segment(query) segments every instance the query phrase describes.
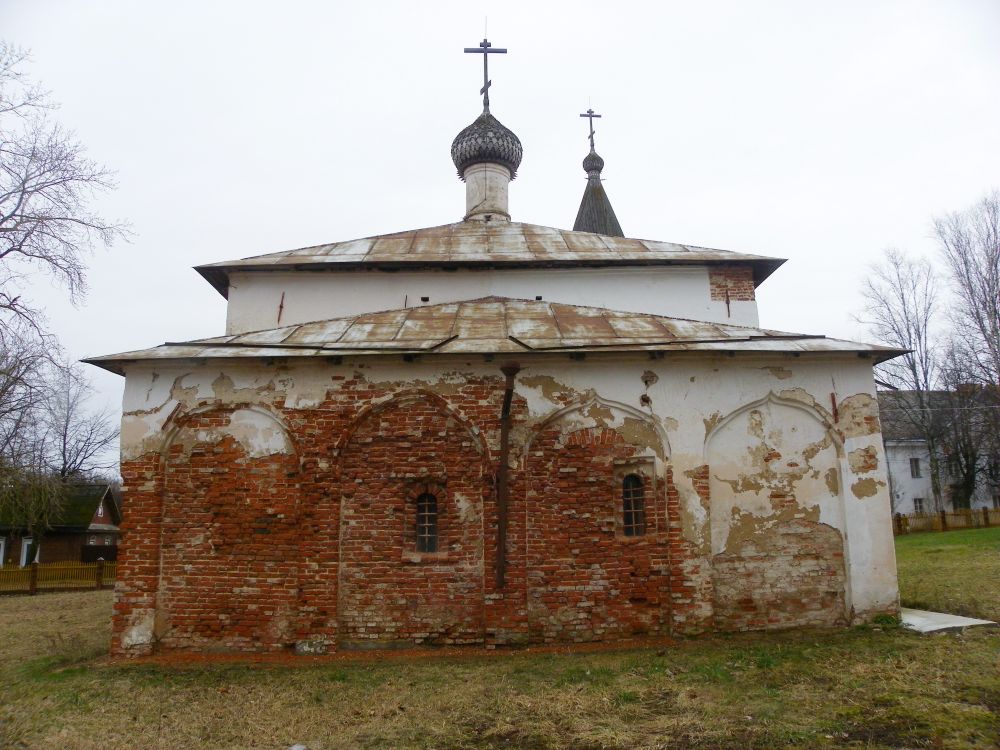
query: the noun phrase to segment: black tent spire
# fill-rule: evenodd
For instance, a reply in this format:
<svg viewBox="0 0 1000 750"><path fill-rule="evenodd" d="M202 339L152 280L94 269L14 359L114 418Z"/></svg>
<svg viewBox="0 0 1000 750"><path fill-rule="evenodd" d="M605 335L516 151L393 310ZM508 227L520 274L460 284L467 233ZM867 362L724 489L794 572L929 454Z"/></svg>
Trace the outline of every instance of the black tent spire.
<svg viewBox="0 0 1000 750"><path fill-rule="evenodd" d="M593 119L602 117L590 109L579 117L587 117L589 121L589 133L590 151L583 161L583 167L587 174L587 183L573 229L577 231L591 232L611 236L625 237L603 186L601 176L605 161L596 153L594 146L594 136Z"/></svg>

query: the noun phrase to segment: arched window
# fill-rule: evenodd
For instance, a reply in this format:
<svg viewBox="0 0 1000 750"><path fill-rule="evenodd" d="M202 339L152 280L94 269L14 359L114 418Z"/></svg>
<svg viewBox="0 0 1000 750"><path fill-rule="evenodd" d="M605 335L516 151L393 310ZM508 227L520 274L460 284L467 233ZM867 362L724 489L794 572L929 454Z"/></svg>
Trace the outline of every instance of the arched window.
<svg viewBox="0 0 1000 750"><path fill-rule="evenodd" d="M424 492L416 498L416 546L417 552L433 553L438 551L438 519L437 500L436 496L428 492Z"/></svg>
<svg viewBox="0 0 1000 750"><path fill-rule="evenodd" d="M624 536L640 536L645 534L644 491L644 483L641 476L635 473L624 476L622 484L623 530Z"/></svg>

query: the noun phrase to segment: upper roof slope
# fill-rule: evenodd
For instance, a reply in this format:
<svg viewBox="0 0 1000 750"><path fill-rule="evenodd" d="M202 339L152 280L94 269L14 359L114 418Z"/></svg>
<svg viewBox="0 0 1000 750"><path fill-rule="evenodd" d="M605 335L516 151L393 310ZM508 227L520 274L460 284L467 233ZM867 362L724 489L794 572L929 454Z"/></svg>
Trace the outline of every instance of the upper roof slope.
<svg viewBox="0 0 1000 750"><path fill-rule="evenodd" d="M517 222L460 221L455 223L303 248L198 266L196 270L223 295L227 297L229 274L236 271L343 270L359 268L468 268L587 267L647 265L741 263L753 266L755 284L759 284L783 263L785 259L694 246L573 231Z"/></svg>
<svg viewBox="0 0 1000 750"><path fill-rule="evenodd" d="M491 297L481 299L384 311L241 334L166 344L149 349L83 360L122 375L126 363L144 360L329 356L339 354L363 355L394 354L470 354L619 351L736 351L765 353L852 352L871 354L878 362L896 356L900 351L882 346L836 340L817 336L541 301Z"/></svg>

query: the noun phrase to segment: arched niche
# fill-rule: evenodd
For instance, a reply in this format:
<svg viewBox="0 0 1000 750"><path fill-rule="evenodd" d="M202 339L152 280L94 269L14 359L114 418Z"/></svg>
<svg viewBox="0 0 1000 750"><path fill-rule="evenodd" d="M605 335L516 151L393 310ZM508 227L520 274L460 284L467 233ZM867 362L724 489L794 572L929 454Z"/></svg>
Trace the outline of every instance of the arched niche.
<svg viewBox="0 0 1000 750"><path fill-rule="evenodd" d="M527 599L529 636L533 641L591 641L669 632L670 585L665 465L670 450L664 432L650 415L629 406L594 395L556 411L541 422L526 441L522 462L522 479L525 495ZM641 535L625 529L624 508L625 477L641 477L645 518Z"/></svg>
<svg viewBox="0 0 1000 750"><path fill-rule="evenodd" d="M591 394L587 398L556 410L544 418L529 435L523 451L525 459L529 456L537 437L557 429L564 437L583 429L598 430L608 428L618 431L624 441L636 446L646 455L659 459L658 463L667 462L670 452L669 439L663 427L649 414L630 405Z"/></svg>
<svg viewBox="0 0 1000 750"><path fill-rule="evenodd" d="M821 414L804 403L772 394L739 408L719 422L707 437L705 452L709 471L710 527L716 623L720 629L749 629L836 624L844 621L848 596L845 562L842 443Z"/></svg>
<svg viewBox="0 0 1000 750"><path fill-rule="evenodd" d="M476 443L484 461L489 463L490 459L489 447L480 429L455 407L439 394L424 390L408 390L393 395L381 401L364 406L352 420L337 441L334 452L339 459L338 463L342 466L344 449L350 445L359 429L385 412L407 408L411 405L418 408L429 408L445 415L468 434L468 439Z"/></svg>
<svg viewBox="0 0 1000 750"><path fill-rule="evenodd" d="M297 607L298 549L299 461L293 441L284 423L268 409L253 405L207 407L179 416L168 434L162 453L163 504L160 547L160 582L157 610L159 640L171 648L278 649L289 639Z"/></svg>
<svg viewBox="0 0 1000 750"><path fill-rule="evenodd" d="M384 647L409 643L479 643L483 642L484 527L492 510L492 475L487 447L481 434L436 394L409 391L363 411L346 432L338 448L340 512L338 601L338 637L342 647ZM433 553L419 550L416 539L417 498L429 491L436 498L437 547Z"/></svg>

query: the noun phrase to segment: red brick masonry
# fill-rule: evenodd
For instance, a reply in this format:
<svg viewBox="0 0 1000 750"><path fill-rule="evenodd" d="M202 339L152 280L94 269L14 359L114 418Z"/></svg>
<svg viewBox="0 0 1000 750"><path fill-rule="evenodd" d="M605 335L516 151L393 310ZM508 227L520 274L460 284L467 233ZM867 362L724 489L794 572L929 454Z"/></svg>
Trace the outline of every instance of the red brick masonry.
<svg viewBox="0 0 1000 750"><path fill-rule="evenodd" d="M842 584L842 561L802 564L797 544L805 529L782 535L774 560L795 561L802 586L772 586L769 595L777 601L766 623L744 606L739 582L767 578L768 549L755 549L752 561L724 560L734 582L723 587L723 600L713 603L713 587L701 569L713 563L682 538L678 494L669 465L658 477L650 451L615 429L562 420L529 428L525 401L514 396L506 586L495 587L497 520L495 483L503 378L469 376L442 395L346 378L315 408L285 409L283 395L271 392L257 404L205 404L198 410L174 414L164 429L164 450L124 462L125 494L112 652L136 654L173 650L321 653L338 649L416 645L574 643L695 632L713 627L765 627L809 621ZM234 411L254 408L284 432L288 448L268 455L251 455L230 428ZM645 534L624 536L620 485L629 472L644 479ZM418 552L414 525L416 498L426 491L438 498L438 551ZM732 623L712 621L712 606L731 614ZM695 481L699 493L707 493L708 466ZM136 638L137 627L155 632L155 640ZM828 541L813 535L810 549Z"/></svg>

